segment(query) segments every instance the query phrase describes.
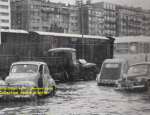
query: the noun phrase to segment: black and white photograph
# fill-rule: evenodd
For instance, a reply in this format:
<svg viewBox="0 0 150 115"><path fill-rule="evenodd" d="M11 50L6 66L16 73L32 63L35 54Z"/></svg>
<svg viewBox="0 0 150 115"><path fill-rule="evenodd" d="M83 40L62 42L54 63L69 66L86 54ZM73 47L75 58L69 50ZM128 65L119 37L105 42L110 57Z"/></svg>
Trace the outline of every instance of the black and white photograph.
<svg viewBox="0 0 150 115"><path fill-rule="evenodd" d="M150 115L150 0L0 0L0 115Z"/></svg>

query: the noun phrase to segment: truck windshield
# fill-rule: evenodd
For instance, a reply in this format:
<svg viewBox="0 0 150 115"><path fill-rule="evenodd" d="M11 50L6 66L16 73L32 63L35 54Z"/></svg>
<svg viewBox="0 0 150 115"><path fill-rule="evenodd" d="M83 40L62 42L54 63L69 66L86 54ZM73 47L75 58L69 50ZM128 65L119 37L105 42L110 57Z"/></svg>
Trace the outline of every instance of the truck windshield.
<svg viewBox="0 0 150 115"><path fill-rule="evenodd" d="M11 73L34 73L38 72L38 66L37 65L29 64L15 64L17 65L13 65L11 69Z"/></svg>
<svg viewBox="0 0 150 115"><path fill-rule="evenodd" d="M49 59L50 63L50 64L55 65L63 65L68 64L71 59L71 53L65 52L50 52L49 55L50 59L49 57L50 61Z"/></svg>
<svg viewBox="0 0 150 115"><path fill-rule="evenodd" d="M102 68L101 73L101 79L106 79L115 80L119 79L120 75L121 68L121 64L115 63L105 63Z"/></svg>

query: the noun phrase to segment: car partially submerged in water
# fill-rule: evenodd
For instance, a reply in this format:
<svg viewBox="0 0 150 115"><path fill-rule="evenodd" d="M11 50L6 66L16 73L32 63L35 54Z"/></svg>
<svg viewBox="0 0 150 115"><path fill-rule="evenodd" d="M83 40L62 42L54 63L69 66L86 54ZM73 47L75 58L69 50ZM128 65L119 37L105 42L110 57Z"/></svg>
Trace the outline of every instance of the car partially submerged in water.
<svg viewBox="0 0 150 115"><path fill-rule="evenodd" d="M108 59L104 60L104 61L102 65L101 69L98 75L97 74L96 82L97 80L97 85L103 85L112 86L116 86L119 79L121 79L125 77L126 77L128 69L128 64L127 60L119 58L116 58L112 59Z"/></svg>
<svg viewBox="0 0 150 115"><path fill-rule="evenodd" d="M49 69L46 63L42 62L34 61L19 61L21 62L16 62L12 64L10 68L9 75L6 77L5 82L6 86L5 91L5 93L3 89L3 91L5 96L10 97L21 98L19 97L27 98L25 97L29 98L33 97L46 95L50 94L54 94L56 89L56 85L55 82L51 76L49 72Z"/></svg>
<svg viewBox="0 0 150 115"><path fill-rule="evenodd" d="M118 81L118 85L117 90L121 90L134 91L147 91L149 89L150 83L150 62L141 62L143 63L138 63L130 66L128 72L127 77L123 79L121 79Z"/></svg>

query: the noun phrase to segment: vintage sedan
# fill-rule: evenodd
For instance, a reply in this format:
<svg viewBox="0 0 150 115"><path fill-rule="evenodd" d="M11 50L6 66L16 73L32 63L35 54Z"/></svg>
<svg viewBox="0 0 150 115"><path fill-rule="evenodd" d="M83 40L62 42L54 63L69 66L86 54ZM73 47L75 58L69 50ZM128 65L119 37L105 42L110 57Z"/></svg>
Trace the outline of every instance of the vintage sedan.
<svg viewBox="0 0 150 115"><path fill-rule="evenodd" d="M125 77L126 77L128 69L128 64L127 60L120 58L115 58L113 59L108 59L104 60L103 64L102 65L100 73L98 74L96 79L97 83L97 85L103 85L112 86L116 86L119 79L121 79Z"/></svg>
<svg viewBox="0 0 150 115"><path fill-rule="evenodd" d="M40 96L51 94L54 94L55 92L56 86L55 82L49 73L49 69L46 63L42 62L34 61L19 61L21 62L16 62L11 65L9 74L6 78L5 80L7 87L7 92L8 96L12 96L17 98L18 97L36 97L37 95Z"/></svg>
<svg viewBox="0 0 150 115"><path fill-rule="evenodd" d="M135 64L130 66L128 72L127 77L125 79L121 79L118 83L118 88L116 89L120 90L124 89L122 90L133 91L147 91L150 85L150 62L143 62L141 63Z"/></svg>

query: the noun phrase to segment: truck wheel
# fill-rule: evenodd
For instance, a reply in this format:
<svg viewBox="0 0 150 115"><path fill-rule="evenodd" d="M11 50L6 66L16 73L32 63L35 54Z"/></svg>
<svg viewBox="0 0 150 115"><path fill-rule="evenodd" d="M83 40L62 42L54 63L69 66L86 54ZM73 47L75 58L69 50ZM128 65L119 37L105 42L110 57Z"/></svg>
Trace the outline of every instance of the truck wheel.
<svg viewBox="0 0 150 115"><path fill-rule="evenodd" d="M68 73L65 71L64 73L64 77L65 81L68 81L69 77Z"/></svg>
<svg viewBox="0 0 150 115"><path fill-rule="evenodd" d="M149 82L147 81L145 81L144 86L145 88L143 89L147 91L149 88Z"/></svg>
<svg viewBox="0 0 150 115"><path fill-rule="evenodd" d="M86 80L93 80L94 78L94 73L91 71L87 71L85 76Z"/></svg>

